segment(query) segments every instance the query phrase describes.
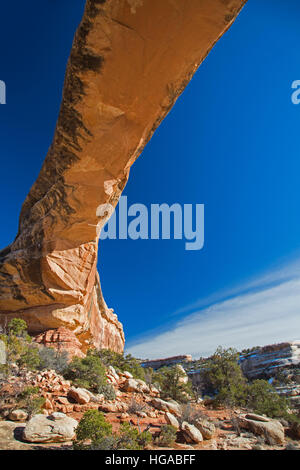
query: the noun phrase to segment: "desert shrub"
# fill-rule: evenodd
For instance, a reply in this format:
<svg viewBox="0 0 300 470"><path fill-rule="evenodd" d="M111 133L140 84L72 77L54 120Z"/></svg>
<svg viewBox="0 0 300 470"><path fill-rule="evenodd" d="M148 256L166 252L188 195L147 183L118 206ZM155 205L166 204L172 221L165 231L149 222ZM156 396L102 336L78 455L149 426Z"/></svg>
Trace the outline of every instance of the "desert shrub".
<svg viewBox="0 0 300 470"><path fill-rule="evenodd" d="M241 406L245 404L246 398L246 388L247 382L238 363L239 353L232 348L226 349L219 347L213 355L205 364L203 368L203 386L207 394L215 395L215 402L217 405L226 403L226 406Z"/></svg>
<svg viewBox="0 0 300 470"><path fill-rule="evenodd" d="M41 370L47 369L50 370L54 370L62 375L68 368L68 363L69 357L66 351L59 352L53 348L43 347L39 349L39 353L40 363L38 367Z"/></svg>
<svg viewBox="0 0 300 470"><path fill-rule="evenodd" d="M137 402L134 398L132 398L129 405L128 409L128 413L131 414L135 414L139 412L143 412L145 409L145 405L142 403Z"/></svg>
<svg viewBox="0 0 300 470"><path fill-rule="evenodd" d="M8 370L12 363L17 363L21 367L25 367L31 370L36 370L39 364L39 357L37 345L33 344L31 338L27 332L27 326L25 321L18 318L13 318L5 329L5 333L0 334L0 338L4 343L6 347L7 361Z"/></svg>
<svg viewBox="0 0 300 470"><path fill-rule="evenodd" d="M18 398L18 402L19 406L20 406L28 412L29 418L38 413L41 412L42 407L45 403L45 399L39 395L39 387L34 387L28 386L30 387L25 387L23 391L19 394Z"/></svg>
<svg viewBox="0 0 300 470"><path fill-rule="evenodd" d="M189 403L181 405L181 413L178 419L181 424L185 421L191 424L195 424L199 419L206 419L206 417L204 413L200 410L196 408L193 404Z"/></svg>
<svg viewBox="0 0 300 470"><path fill-rule="evenodd" d="M159 386L162 399L172 399L179 402L184 403L189 402L189 397L192 392L191 383L183 383L182 380L185 376L184 372L177 366L171 367L164 367L159 370L160 371L155 373L155 379Z"/></svg>
<svg viewBox="0 0 300 470"><path fill-rule="evenodd" d="M75 357L68 366L68 367L64 375L65 378L71 380L75 385L86 388L94 392L98 392L100 387L107 383L106 377L106 373L105 368L101 361L99 357L89 351L86 357L82 358Z"/></svg>
<svg viewBox="0 0 300 470"><path fill-rule="evenodd" d="M128 423L122 423L118 433L113 433L111 424L105 421L105 417L102 413L96 410L90 410L85 413L78 426L76 432L76 439L74 443L74 449L83 450L117 450L119 449L140 450L153 439L150 433L146 431L142 433Z"/></svg>
<svg viewBox="0 0 300 470"><path fill-rule="evenodd" d="M14 318L9 322L7 330L8 330L8 335L11 335L24 338L29 340L30 342L30 338L27 332L27 325L25 321L19 318Z"/></svg>
<svg viewBox="0 0 300 470"><path fill-rule="evenodd" d="M116 396L116 393L114 388L111 384L107 383L102 383L98 386L97 391L98 393L104 395L105 399L110 401L115 400Z"/></svg>
<svg viewBox="0 0 300 470"><path fill-rule="evenodd" d="M152 369L153 368L148 367L146 368L144 368L144 381L149 385L154 385L159 386L159 384L156 377L157 377L157 372Z"/></svg>
<svg viewBox="0 0 300 470"><path fill-rule="evenodd" d="M23 349L21 353L20 352L20 356L17 360L17 364L21 367L24 367L31 370L36 370L40 365L40 360L39 351L37 345L31 344L27 344L29 345L23 345Z"/></svg>
<svg viewBox="0 0 300 470"><path fill-rule="evenodd" d="M121 449L135 450L139 450L142 448L140 443L139 442L139 431L128 423L129 422L125 422L120 425L120 427L118 439L118 448Z"/></svg>
<svg viewBox="0 0 300 470"><path fill-rule="evenodd" d="M74 449L82 450L91 448L95 448L100 445L102 440L112 435L112 428L111 424L106 421L105 417L102 413L97 410L90 410L85 412L76 430L76 439L74 442ZM89 445L85 444L85 441L92 441Z"/></svg>
<svg viewBox="0 0 300 470"><path fill-rule="evenodd" d="M176 439L176 437L177 431L175 427L171 425L164 425L161 427L161 431L159 436L156 442L159 446L166 447L171 447L174 443Z"/></svg>
<svg viewBox="0 0 300 470"><path fill-rule="evenodd" d="M264 414L269 417L274 418L285 417L288 413L288 401L284 397L280 397L276 392L273 386L268 382L264 380L256 380L247 386L247 408L254 411L259 414Z"/></svg>
<svg viewBox="0 0 300 470"><path fill-rule="evenodd" d="M287 414L288 406L287 400L277 394L275 388L268 382L264 380L256 380L251 383L247 382L238 363L239 355L236 350L231 348L223 350L220 346L215 353L206 363L203 372L206 386L215 397L214 402L218 405L223 405L229 408L237 406L245 406L250 410L260 414L265 414L270 417L283 417Z"/></svg>
<svg viewBox="0 0 300 470"><path fill-rule="evenodd" d="M139 434L137 440L139 445L143 448L145 448L148 444L152 443L153 437L152 439L152 434L148 431L144 431L140 433Z"/></svg>
<svg viewBox="0 0 300 470"><path fill-rule="evenodd" d="M95 352L105 366L109 366L110 365L114 367L118 371L122 372L127 371L131 373L133 377L144 380L144 370L139 361L135 358L129 354L126 355L117 353L113 351L106 349L102 349L102 350Z"/></svg>

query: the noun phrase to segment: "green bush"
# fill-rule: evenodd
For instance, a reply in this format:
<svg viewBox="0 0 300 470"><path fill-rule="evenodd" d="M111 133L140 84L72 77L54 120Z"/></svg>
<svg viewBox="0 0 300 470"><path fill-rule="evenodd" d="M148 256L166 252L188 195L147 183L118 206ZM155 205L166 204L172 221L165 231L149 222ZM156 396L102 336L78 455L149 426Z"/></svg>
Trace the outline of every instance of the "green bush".
<svg viewBox="0 0 300 470"><path fill-rule="evenodd" d="M203 369L204 382L206 386L215 397L214 402L218 405L224 405L228 407L242 406L259 414L265 414L272 418L277 418L286 416L288 408L288 401L277 394L275 388L268 382L264 380L256 380L251 383L247 382L238 363L239 355L236 350L231 348L223 350L220 346L215 353L206 363Z"/></svg>
<svg viewBox="0 0 300 470"><path fill-rule="evenodd" d="M288 401L284 397L280 397L276 392L273 386L268 382L264 380L254 380L247 388L247 408L254 411L259 414L264 414L269 417L274 418L285 417L288 412Z"/></svg>
<svg viewBox="0 0 300 470"><path fill-rule="evenodd" d="M24 348L18 360L17 359L17 364L21 367L25 367L30 370L36 370L40 365L40 358L39 351L37 345L30 344L28 345L24 345Z"/></svg>
<svg viewBox="0 0 300 470"><path fill-rule="evenodd" d="M27 332L27 326L25 321L18 318L14 318L9 323L6 329L6 334L1 334L0 339L6 344L7 362L8 369L12 363L17 363L21 367L25 367L31 370L36 370L40 362L37 345L33 344L31 338Z"/></svg>
<svg viewBox="0 0 300 470"><path fill-rule="evenodd" d="M138 436L137 440L138 444L142 447L142 449L146 447L147 445L152 443L152 434L148 431L142 431Z"/></svg>
<svg viewBox="0 0 300 470"><path fill-rule="evenodd" d="M127 422L120 425L119 433L113 433L111 424L107 423L104 414L96 410L90 410L85 413L76 430L76 439L74 443L74 449L83 450L116 450L121 449L136 450L140 450L152 440L152 435L148 432L141 433Z"/></svg>
<svg viewBox="0 0 300 470"><path fill-rule="evenodd" d="M82 450L90 448L92 446L94 448L101 443L102 440L107 437L112 435L112 427L110 423L106 422L105 417L102 413L97 410L90 410L85 412L76 430L76 439L74 443L74 449L80 449ZM92 441L88 446L84 443L88 440Z"/></svg>
<svg viewBox="0 0 300 470"><path fill-rule="evenodd" d="M45 399L39 395L39 387L34 387L28 386L30 387L25 387L25 389L19 394L18 399L19 406L23 408L28 412L29 418L36 414L40 413L45 402Z"/></svg>
<svg viewBox="0 0 300 470"><path fill-rule="evenodd" d="M8 334L13 336L22 337L30 340L30 338L27 332L27 325L25 321L19 318L14 318L9 322L8 327Z"/></svg>
<svg viewBox="0 0 300 470"><path fill-rule="evenodd" d="M97 393L103 385L107 383L106 374L105 368L100 359L100 358L89 351L87 356L83 358L74 357L64 374L64 378L71 380L76 386L83 387Z"/></svg>
<svg viewBox="0 0 300 470"><path fill-rule="evenodd" d="M171 425L164 425L161 427L161 431L159 436L157 442L158 445L164 447L169 447L173 446L174 442L175 442L176 438L177 431L175 427Z"/></svg>
<svg viewBox="0 0 300 470"><path fill-rule="evenodd" d="M208 359L203 368L203 382L206 392L215 396L215 402L217 405L221 404L225 404L228 406L243 406L246 402L246 388L247 382L238 363L239 353L232 348L226 349L219 347L211 358Z"/></svg>
<svg viewBox="0 0 300 470"><path fill-rule="evenodd" d="M172 367L164 367L160 369L155 374L155 380L158 384L160 389L161 398L166 399L172 399L179 402L184 403L188 402L190 398L192 391L191 383L189 382L186 384L181 381L186 376L179 367L175 366Z"/></svg>

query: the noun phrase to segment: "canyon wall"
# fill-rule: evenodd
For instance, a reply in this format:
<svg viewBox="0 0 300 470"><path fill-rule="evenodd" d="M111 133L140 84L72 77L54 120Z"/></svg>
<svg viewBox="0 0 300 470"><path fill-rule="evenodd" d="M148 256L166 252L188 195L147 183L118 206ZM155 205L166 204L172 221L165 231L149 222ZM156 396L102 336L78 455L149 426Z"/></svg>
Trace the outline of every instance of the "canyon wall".
<svg viewBox="0 0 300 470"><path fill-rule="evenodd" d="M39 175L23 205L20 216L18 233L12 244L0 252L0 321L3 323L16 316L25 319L32 334L38 334L64 326L74 331L84 350L90 345L122 352L124 344L123 328L112 309L108 308L103 298L97 269L98 243L100 231L110 214L98 208L108 203L115 207L129 176L130 168L188 83L199 66L216 42L231 25L246 0L87 0L83 18L75 36L66 72L62 101L54 137Z"/></svg>
<svg viewBox="0 0 300 470"><path fill-rule="evenodd" d="M289 342L270 345L265 346L254 351L246 355L241 357L241 367L244 373L248 378L253 379L259 378L263 376L270 376L276 374L277 370L300 365L300 341L292 341L294 342Z"/></svg>

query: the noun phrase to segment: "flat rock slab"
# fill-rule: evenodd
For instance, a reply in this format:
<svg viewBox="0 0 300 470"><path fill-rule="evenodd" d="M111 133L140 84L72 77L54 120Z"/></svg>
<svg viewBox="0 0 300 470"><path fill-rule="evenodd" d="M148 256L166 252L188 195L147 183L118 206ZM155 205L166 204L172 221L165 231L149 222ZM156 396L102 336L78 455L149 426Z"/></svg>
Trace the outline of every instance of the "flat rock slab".
<svg viewBox="0 0 300 470"><path fill-rule="evenodd" d="M8 421L0 421L0 451L3 450L72 450L72 442L46 444L32 443L23 442L22 439L23 432L26 425L25 423L19 423Z"/></svg>

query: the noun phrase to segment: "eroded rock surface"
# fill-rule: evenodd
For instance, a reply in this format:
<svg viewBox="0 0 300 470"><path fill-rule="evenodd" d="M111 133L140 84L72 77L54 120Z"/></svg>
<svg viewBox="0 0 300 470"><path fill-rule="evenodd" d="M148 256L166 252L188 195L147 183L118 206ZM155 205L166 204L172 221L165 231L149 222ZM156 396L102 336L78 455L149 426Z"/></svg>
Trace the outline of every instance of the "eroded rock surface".
<svg viewBox="0 0 300 470"><path fill-rule="evenodd" d="M294 341L292 342L288 342L264 346L242 357L241 366L244 374L248 377L252 379L263 377L264 375L270 376L274 375L275 371L281 369L300 365L300 341Z"/></svg>
<svg viewBox="0 0 300 470"><path fill-rule="evenodd" d="M51 347L61 352L66 351L70 359L75 356L80 357L85 357L81 350L81 343L73 332L67 328L63 327L59 327L58 329L53 330L49 330L35 337L35 342L42 345L46 347Z"/></svg>
<svg viewBox="0 0 300 470"><path fill-rule="evenodd" d="M63 413L56 412L49 416L45 416L41 414L33 416L24 429L23 437L26 442L35 442L39 443L44 442L64 442L71 441L75 436L75 430L78 424L78 423L75 419L68 417Z"/></svg>
<svg viewBox="0 0 300 470"><path fill-rule="evenodd" d="M121 353L124 345L123 329L116 316L104 301L97 272L98 242L100 231L110 214L102 210L104 204L116 205L128 178L130 168L214 44L230 26L246 0L140 0L87 0L84 16L76 34L67 68L62 102L54 137L41 170L22 207L18 233L12 244L0 252L0 322L16 316L26 319L30 333L37 334L64 326L70 328L78 337L84 350L91 344L99 348L109 348Z"/></svg>

